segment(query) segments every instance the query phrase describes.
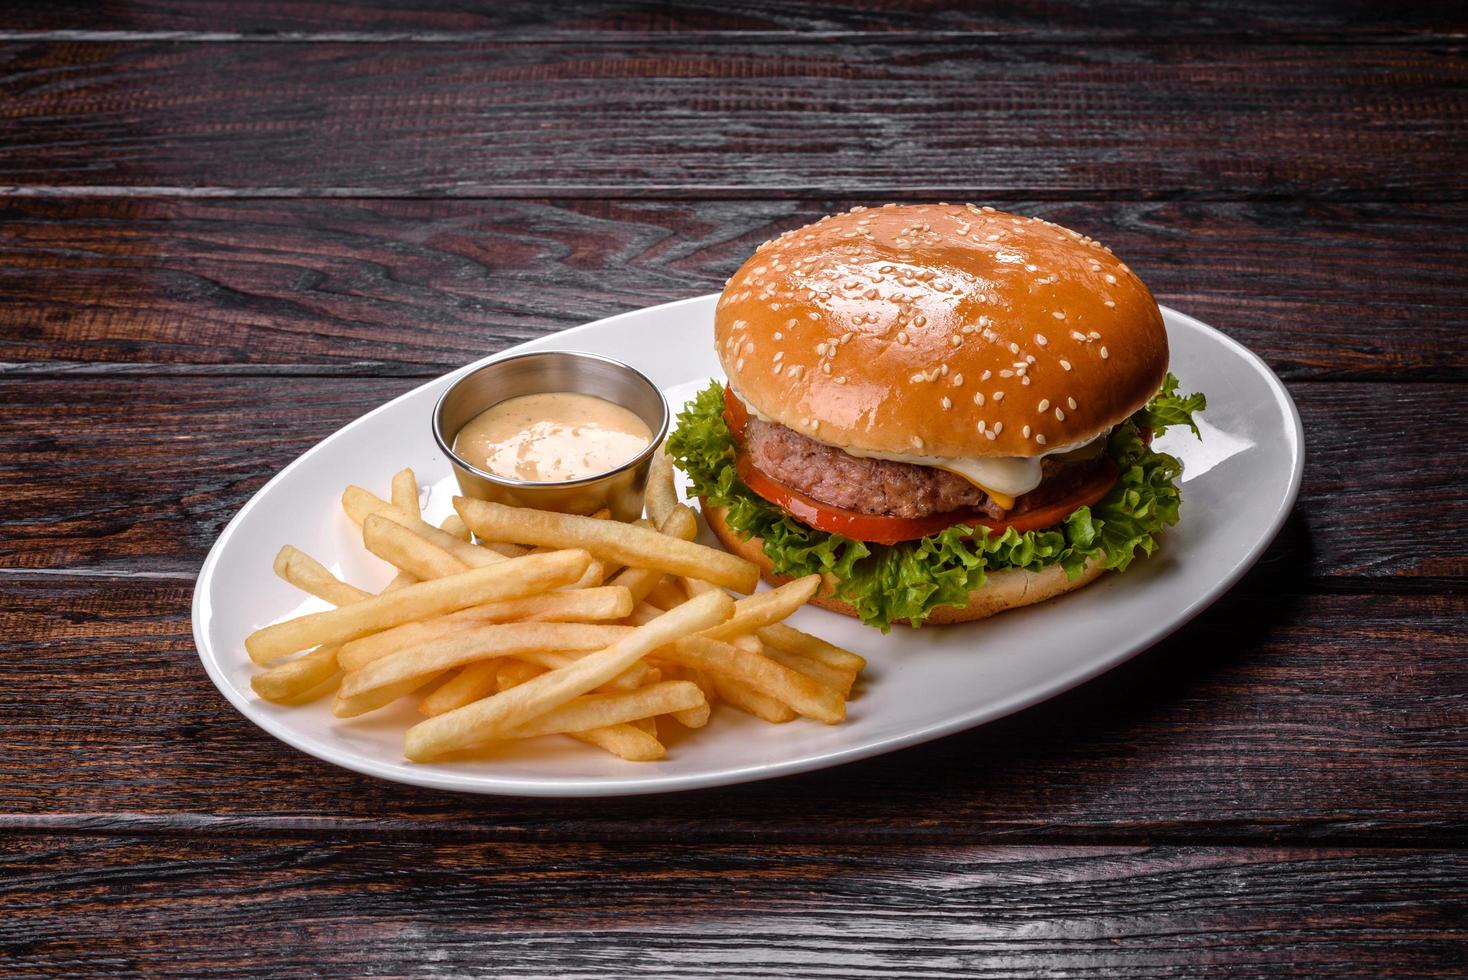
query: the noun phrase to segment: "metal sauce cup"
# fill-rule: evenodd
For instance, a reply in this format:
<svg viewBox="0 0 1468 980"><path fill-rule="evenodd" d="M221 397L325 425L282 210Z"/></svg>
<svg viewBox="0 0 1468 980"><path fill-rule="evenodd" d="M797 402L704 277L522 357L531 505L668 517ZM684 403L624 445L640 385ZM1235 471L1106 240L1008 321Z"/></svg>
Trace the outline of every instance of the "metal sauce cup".
<svg viewBox="0 0 1468 980"><path fill-rule="evenodd" d="M458 378L436 403L432 423L434 438L450 462L464 496L511 505L585 515L608 507L615 519L628 522L641 516L650 462L669 428L669 408L659 389L644 375L624 363L590 353L559 351L522 354L491 362ZM654 435L647 448L619 468L579 480L559 482L531 482L501 476L475 467L454 453L453 444L461 428L480 413L505 400L525 394L571 392L599 397L629 409L645 422Z"/></svg>

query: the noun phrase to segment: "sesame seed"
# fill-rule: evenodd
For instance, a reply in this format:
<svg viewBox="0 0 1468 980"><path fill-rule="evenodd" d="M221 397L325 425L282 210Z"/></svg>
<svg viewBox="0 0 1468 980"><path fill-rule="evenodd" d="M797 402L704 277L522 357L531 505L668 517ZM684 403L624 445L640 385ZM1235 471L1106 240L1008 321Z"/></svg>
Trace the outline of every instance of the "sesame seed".
<svg viewBox="0 0 1468 980"><path fill-rule="evenodd" d="M995 439L997 435L996 431L991 430L984 433L987 439L991 441Z"/></svg>
<svg viewBox="0 0 1468 980"><path fill-rule="evenodd" d="M1038 411L1042 413L1048 410L1051 402L1047 399L1042 399L1038 406Z"/></svg>
<svg viewBox="0 0 1468 980"><path fill-rule="evenodd" d="M1026 386L1028 386L1031 384L1031 380L1027 375L1021 378L1022 383Z"/></svg>
<svg viewBox="0 0 1468 980"><path fill-rule="evenodd" d="M961 346L962 342L962 337L956 334L951 336L950 341L952 346L957 347Z"/></svg>
<svg viewBox="0 0 1468 980"><path fill-rule="evenodd" d="M949 372L949 365L945 362L940 365L939 373L943 376L947 376Z"/></svg>
<svg viewBox="0 0 1468 980"><path fill-rule="evenodd" d="M912 444L915 448L920 449L924 448L924 443L920 436L912 436Z"/></svg>
<svg viewBox="0 0 1468 980"><path fill-rule="evenodd" d="M976 405L983 406L986 400L984 394L981 392L975 392L973 400Z"/></svg>
<svg viewBox="0 0 1468 980"><path fill-rule="evenodd" d="M986 369L982 374L980 378L981 381L985 381L989 380L992 376L992 372Z"/></svg>
<svg viewBox="0 0 1468 980"><path fill-rule="evenodd" d="M954 387L959 387L963 385L964 377L962 373L958 372L953 375L951 382Z"/></svg>
<svg viewBox="0 0 1468 980"><path fill-rule="evenodd" d="M786 321L785 326L788 328L793 328L798 326L798 320L795 318L791 318Z"/></svg>
<svg viewBox="0 0 1468 980"><path fill-rule="evenodd" d="M741 357L736 360L735 364L736 370L742 370L746 361Z"/></svg>
<svg viewBox="0 0 1468 980"><path fill-rule="evenodd" d="M815 349L818 356L825 356L827 349L827 345L824 341L817 344Z"/></svg>
<svg viewBox="0 0 1468 980"><path fill-rule="evenodd" d="M1071 333L1072 338L1080 342L1086 342L1087 338L1086 335L1078 331L1073 331Z"/></svg>
<svg viewBox="0 0 1468 980"><path fill-rule="evenodd" d="M1053 311L1052 315L1055 319L1064 321L1066 318L1065 312L1056 310L1058 311Z"/></svg>
<svg viewBox="0 0 1468 980"><path fill-rule="evenodd" d="M834 380L837 385L843 385L847 382L845 376L837 376Z"/></svg>
<svg viewBox="0 0 1468 980"><path fill-rule="evenodd" d="M1032 355L1026 355L1025 360L1026 365L1032 365L1036 363L1036 358Z"/></svg>
<svg viewBox="0 0 1468 980"><path fill-rule="evenodd" d="M829 362L825 362L821 364L822 372L829 375L831 372L831 366Z"/></svg>
<svg viewBox="0 0 1468 980"><path fill-rule="evenodd" d="M996 422L993 427L992 431L996 434L1002 433L1003 427L1003 422Z"/></svg>
<svg viewBox="0 0 1468 980"><path fill-rule="evenodd" d="M976 428L978 432L982 434L985 433L986 427L986 420L980 419L977 423Z"/></svg>
<svg viewBox="0 0 1468 980"><path fill-rule="evenodd" d="M1047 441L1045 436L1042 434L1038 434L1035 436L1036 442L1040 445L1045 445Z"/></svg>
<svg viewBox="0 0 1468 980"><path fill-rule="evenodd" d="M840 339L840 343L844 344L849 342L853 335L853 331L848 331L842 334Z"/></svg>
<svg viewBox="0 0 1468 980"><path fill-rule="evenodd" d="M1094 331L1090 331L1088 335L1091 340L1097 340L1101 338L1101 334L1099 332L1092 330Z"/></svg>
<svg viewBox="0 0 1468 980"><path fill-rule="evenodd" d="M1059 362L1060 366L1066 371L1070 371L1072 367L1069 361L1062 358Z"/></svg>
<svg viewBox="0 0 1468 980"><path fill-rule="evenodd" d="M1104 301L1104 305L1109 308L1115 308L1115 302L1109 299Z"/></svg>
<svg viewBox="0 0 1468 980"><path fill-rule="evenodd" d="M1046 346L1048 342L1047 338L1042 334L1036 334L1034 339L1039 346Z"/></svg>
<svg viewBox="0 0 1468 980"><path fill-rule="evenodd" d="M1072 397L1067 397L1067 403L1068 407L1072 410L1077 410L1077 404L1076 400Z"/></svg>
<svg viewBox="0 0 1468 980"><path fill-rule="evenodd" d="M905 331L899 331L896 338L899 343L904 344L908 343L909 338Z"/></svg>
<svg viewBox="0 0 1468 980"><path fill-rule="evenodd" d="M1009 378L1014 376L1014 372L1008 369L1000 370L1000 377Z"/></svg>
<svg viewBox="0 0 1468 980"><path fill-rule="evenodd" d="M743 345L743 353L748 354L753 353L755 349L755 344L751 341L746 341Z"/></svg>
<svg viewBox="0 0 1468 980"><path fill-rule="evenodd" d="M1058 421L1064 421L1065 417L1064 410L1057 406L1054 410L1054 414Z"/></svg>
<svg viewBox="0 0 1468 980"><path fill-rule="evenodd" d="M1033 264L1026 264L1025 267L1026 271L1033 272L1037 272L1037 266Z"/></svg>
<svg viewBox="0 0 1468 980"><path fill-rule="evenodd" d="M952 404L951 399L946 396L944 396L941 400L940 404L944 410L948 410L952 408Z"/></svg>
<svg viewBox="0 0 1468 980"><path fill-rule="evenodd" d="M1011 342L1008 346L1011 353L1018 354L1020 349L1016 343Z"/></svg>
<svg viewBox="0 0 1468 980"><path fill-rule="evenodd" d="M1118 281L1114 275L1108 273L1104 277L1105 281L1111 284L1114 284Z"/></svg>
<svg viewBox="0 0 1468 980"><path fill-rule="evenodd" d="M1103 360L1108 358L1109 354L1107 349L1104 345L1100 349L1100 354Z"/></svg>
<svg viewBox="0 0 1468 980"><path fill-rule="evenodd" d="M909 383L919 383L927 380L923 372L918 372L911 375L909 379Z"/></svg>
<svg viewBox="0 0 1468 980"><path fill-rule="evenodd" d="M993 392L992 398L996 402L1002 401L1004 397L1004 392L1001 390L997 390Z"/></svg>
<svg viewBox="0 0 1468 980"><path fill-rule="evenodd" d="M1025 425L1022 429L1022 434L1025 438L1029 438L1031 434L1031 428L1029 425Z"/></svg>

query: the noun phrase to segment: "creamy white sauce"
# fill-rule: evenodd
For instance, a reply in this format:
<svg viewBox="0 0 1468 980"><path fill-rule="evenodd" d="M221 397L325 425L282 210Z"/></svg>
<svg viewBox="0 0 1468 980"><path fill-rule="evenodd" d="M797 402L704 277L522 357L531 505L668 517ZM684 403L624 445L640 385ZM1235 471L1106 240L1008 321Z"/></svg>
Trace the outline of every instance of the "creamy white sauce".
<svg viewBox="0 0 1468 980"><path fill-rule="evenodd" d="M456 436L453 451L472 465L500 476L531 482L562 482L588 478L617 468L640 454L652 440L651 431L639 416L624 407L594 396L569 391L519 396L503 401L468 421Z"/></svg>
<svg viewBox="0 0 1468 980"><path fill-rule="evenodd" d="M946 457L901 453L870 452L846 446L838 446L849 455L938 468L956 473L987 492L992 491L1014 498L1034 490L1042 482L1042 458L1072 452L1104 440L1111 431L1109 427L1096 437L1078 442L1057 446L1033 457ZM752 416L771 423L780 424L757 410L736 392L736 396Z"/></svg>

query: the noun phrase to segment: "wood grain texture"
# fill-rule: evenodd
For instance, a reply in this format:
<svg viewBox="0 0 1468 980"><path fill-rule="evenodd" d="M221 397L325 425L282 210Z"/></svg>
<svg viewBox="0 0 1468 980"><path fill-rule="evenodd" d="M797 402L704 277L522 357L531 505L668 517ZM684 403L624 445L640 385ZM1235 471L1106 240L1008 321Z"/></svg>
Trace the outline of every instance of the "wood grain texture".
<svg viewBox="0 0 1468 980"><path fill-rule="evenodd" d="M793 843L803 841L846 846L967 841L1348 841L1393 844L1459 844L1468 830L1468 698L1468 595L1461 587L1418 595L1301 594L1286 567L1267 562L1218 605L1163 644L1100 680L1019 716L938 743L828 771L729 789L621 800L544 800L468 797L382 783L322 764L277 742L238 715L208 681L194 651L188 613L192 583L33 576L6 579L0 602L0 660L8 664L0 704L0 766L0 829L69 827L95 833L165 832L231 836L244 832L334 833L494 841L559 839Z"/></svg>
<svg viewBox="0 0 1468 980"><path fill-rule="evenodd" d="M246 35L253 40L321 34L383 38L488 36L526 41L602 38L622 44L630 37L701 34L762 35L762 40L786 40L795 33L960 34L1010 39L1171 40L1182 37L1273 42L1304 39L1453 37L1468 28L1460 5L1439 0L1408 5L1320 0L1286 3L1203 0L1183 8L1156 0L1132 0L1100 6L1016 0L1002 4L976 4L942 0L887 0L880 2L791 3L780 0L741 0L717 3L706 0L539 3L534 0L496 0L482 3L304 0L283 4L269 0L204 0L183 5L165 0L86 2L80 0L52 0L44 4L15 4L0 17L0 30L23 32L67 31L93 33L192 32L212 36Z"/></svg>
<svg viewBox="0 0 1468 980"><path fill-rule="evenodd" d="M0 479L11 495L0 515L0 568L63 569L191 577L225 524L263 484L289 461L342 425L415 385L408 379L347 379L323 377L118 377L43 380L18 376L0 381ZM1444 531L1468 523L1461 487L1462 385L1301 384L1294 387L1307 435L1306 475L1297 513L1300 531L1278 543L1270 559L1292 566L1303 580L1429 578L1468 576L1464 535ZM320 501L323 519L336 519L333 501Z"/></svg>
<svg viewBox="0 0 1468 980"><path fill-rule="evenodd" d="M1366 198L1462 201L1468 194L1459 163L1468 152L1463 126L1465 65L1456 49L1418 46L998 45L830 40L771 46L706 43L543 46L493 42L420 44L7 43L0 46L0 184L25 193L518 196L888 195L905 197Z"/></svg>
<svg viewBox="0 0 1468 980"><path fill-rule="evenodd" d="M1462 975L1468 859L1461 852L1264 848L1034 848L950 846L872 851L857 860L844 848L735 847L458 844L272 838L225 841L41 836L14 839L0 850L8 913L0 925L0 943L10 963L36 973L89 970L157 975L255 975L601 977L944 978L1089 977L1458 977Z"/></svg>
<svg viewBox="0 0 1468 980"><path fill-rule="evenodd" d="M39 201L13 198L0 204L0 372L77 372L93 365L112 370L266 370L276 365L341 374L434 375L520 341L633 308L720 290L725 279L761 241L859 201L558 201L208 200ZM1010 205L1098 236L1136 268L1160 300L1212 323L1258 352L1286 379L1468 380L1468 232L1468 205L1029 201Z"/></svg>

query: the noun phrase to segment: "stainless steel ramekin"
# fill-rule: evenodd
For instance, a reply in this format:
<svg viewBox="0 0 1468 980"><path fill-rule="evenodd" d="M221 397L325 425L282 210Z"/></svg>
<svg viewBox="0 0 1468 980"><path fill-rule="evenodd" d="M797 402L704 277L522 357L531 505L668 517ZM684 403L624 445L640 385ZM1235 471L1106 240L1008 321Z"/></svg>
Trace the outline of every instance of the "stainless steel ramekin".
<svg viewBox="0 0 1468 980"><path fill-rule="evenodd" d="M666 435L669 424L669 408L659 389L645 375L619 361L586 352L557 351L522 354L491 362L458 378L437 402L432 419L433 437L449 460L464 496L512 505L586 515L608 507L616 520L631 521L641 516L650 460ZM507 399L523 395L555 392L572 392L596 396L625 407L641 417L653 434L652 442L641 454L614 470L572 482L528 482L496 475L469 464L453 451L453 443L461 428L476 415Z"/></svg>

